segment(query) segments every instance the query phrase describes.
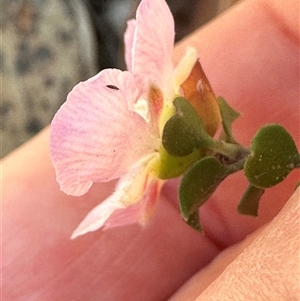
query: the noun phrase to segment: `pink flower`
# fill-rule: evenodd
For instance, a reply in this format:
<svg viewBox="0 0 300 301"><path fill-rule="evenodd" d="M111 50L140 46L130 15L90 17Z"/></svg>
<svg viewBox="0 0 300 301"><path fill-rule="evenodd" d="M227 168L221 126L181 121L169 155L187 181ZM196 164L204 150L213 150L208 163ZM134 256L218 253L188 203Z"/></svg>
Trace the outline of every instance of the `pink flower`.
<svg viewBox="0 0 300 301"><path fill-rule="evenodd" d="M75 237L100 228L124 225L138 221L143 224L149 219L153 212L163 181L158 178L160 159L161 136L164 124L174 111L172 101L179 92L181 83L186 79L197 59L196 52L191 50L175 72L171 61L174 41L174 21L165 0L142 0L137 10L136 19L129 21L125 37L125 58L128 71L109 69L104 70L92 78L75 86L53 120L51 127L51 153L60 187L65 193L76 196L85 194L94 182L103 182L120 178L114 193L91 211L71 236Z"/></svg>

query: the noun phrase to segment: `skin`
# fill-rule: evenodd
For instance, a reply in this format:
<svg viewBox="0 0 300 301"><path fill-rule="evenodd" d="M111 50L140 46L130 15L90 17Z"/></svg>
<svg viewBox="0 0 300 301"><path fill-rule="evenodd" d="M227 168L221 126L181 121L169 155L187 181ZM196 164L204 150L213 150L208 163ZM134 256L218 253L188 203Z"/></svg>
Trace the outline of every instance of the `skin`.
<svg viewBox="0 0 300 301"><path fill-rule="evenodd" d="M261 203L258 218L245 217L238 214L235 209L247 183L241 174L234 175L224 183L201 210L201 220L206 233L202 236L186 226L179 216L176 201L176 181L169 182L165 187L154 218L145 228L135 225L91 233L73 240L68 239L72 232L88 211L111 193L114 183L95 184L85 196L75 198L60 192L49 155L49 128L2 161L2 175L2 296L3 300L173 300L299 300L299 189L291 195L299 175L299 170L292 172L285 181L266 193ZM244 116L234 124L234 131L238 140L248 146L251 138L263 123L280 122L295 138L300 136L296 125L299 121L299 47L298 0L276 1L249 0L243 2L210 24L196 32L175 48L174 61L178 61L187 45L194 45L199 51L202 65L217 95L223 95Z"/></svg>

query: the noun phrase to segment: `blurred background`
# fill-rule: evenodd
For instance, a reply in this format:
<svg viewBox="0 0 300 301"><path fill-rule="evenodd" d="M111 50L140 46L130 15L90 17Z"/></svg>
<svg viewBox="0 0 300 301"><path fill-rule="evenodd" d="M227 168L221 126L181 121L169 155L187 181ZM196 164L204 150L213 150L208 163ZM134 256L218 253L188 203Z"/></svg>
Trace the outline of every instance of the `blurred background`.
<svg viewBox="0 0 300 301"><path fill-rule="evenodd" d="M94 75L102 69L110 67L124 69L123 50L123 37L127 20L135 16L135 11L141 0L1 0L0 39L0 111L1 117L0 136L1 158L29 139L50 123L55 113L65 100L68 93L77 83ZM176 42L181 39L216 16L239 0L167 0L175 20Z"/></svg>

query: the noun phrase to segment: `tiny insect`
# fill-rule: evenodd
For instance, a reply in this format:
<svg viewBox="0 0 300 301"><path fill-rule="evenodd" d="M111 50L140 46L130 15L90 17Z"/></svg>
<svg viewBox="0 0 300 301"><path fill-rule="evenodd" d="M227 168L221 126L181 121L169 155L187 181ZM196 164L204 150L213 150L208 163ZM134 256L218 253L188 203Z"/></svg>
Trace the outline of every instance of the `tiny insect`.
<svg viewBox="0 0 300 301"><path fill-rule="evenodd" d="M119 88L113 85L109 85L105 86L113 90L119 90Z"/></svg>

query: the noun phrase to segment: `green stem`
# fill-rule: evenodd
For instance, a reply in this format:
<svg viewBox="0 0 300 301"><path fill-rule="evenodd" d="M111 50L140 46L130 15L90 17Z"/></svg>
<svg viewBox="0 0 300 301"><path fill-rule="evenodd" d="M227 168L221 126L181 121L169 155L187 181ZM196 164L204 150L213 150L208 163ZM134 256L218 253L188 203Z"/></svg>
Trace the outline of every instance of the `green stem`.
<svg viewBox="0 0 300 301"><path fill-rule="evenodd" d="M246 159L246 157L243 158L236 162L227 166L227 175L229 175L234 173L243 169Z"/></svg>
<svg viewBox="0 0 300 301"><path fill-rule="evenodd" d="M246 148L238 144L229 143L222 140L216 140L212 138L211 138L209 142L210 142L210 148L211 148L218 153L222 154L235 161L238 161L245 158L249 155L250 151Z"/></svg>

